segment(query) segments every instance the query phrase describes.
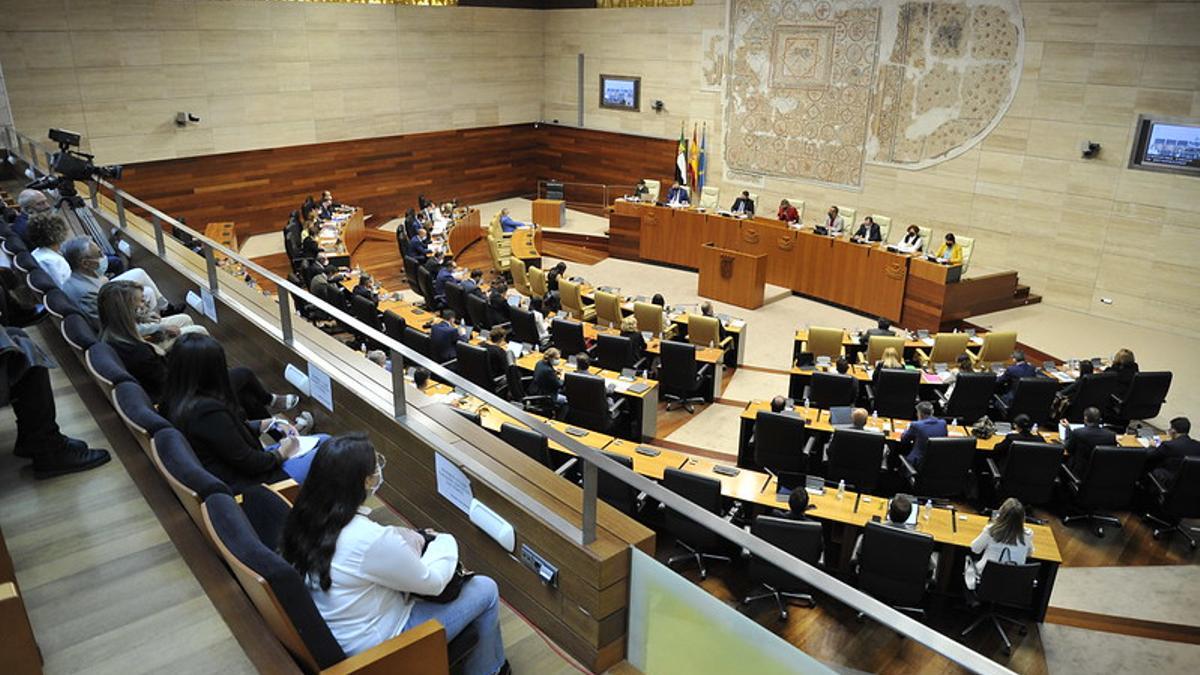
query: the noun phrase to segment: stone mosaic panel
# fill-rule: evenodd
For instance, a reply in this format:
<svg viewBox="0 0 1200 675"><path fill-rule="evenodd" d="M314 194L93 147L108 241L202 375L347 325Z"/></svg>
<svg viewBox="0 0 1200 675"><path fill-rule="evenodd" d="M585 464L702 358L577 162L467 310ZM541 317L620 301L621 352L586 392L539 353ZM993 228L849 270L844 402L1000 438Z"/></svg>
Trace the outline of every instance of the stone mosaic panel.
<svg viewBox="0 0 1200 675"><path fill-rule="evenodd" d="M702 67L702 76L701 91L720 92L725 72L726 43L725 32L721 30L704 30L701 37L701 46L703 51L701 59Z"/></svg>

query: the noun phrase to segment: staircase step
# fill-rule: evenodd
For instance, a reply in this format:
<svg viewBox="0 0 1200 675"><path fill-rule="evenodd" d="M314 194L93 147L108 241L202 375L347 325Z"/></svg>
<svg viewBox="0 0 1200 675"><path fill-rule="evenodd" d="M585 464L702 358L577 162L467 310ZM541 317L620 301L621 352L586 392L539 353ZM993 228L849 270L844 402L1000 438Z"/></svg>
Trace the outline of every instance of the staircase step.
<svg viewBox="0 0 1200 675"><path fill-rule="evenodd" d="M1024 298L1028 296L1030 292L1030 286L1022 284L1018 284L1014 289L1013 298Z"/></svg>

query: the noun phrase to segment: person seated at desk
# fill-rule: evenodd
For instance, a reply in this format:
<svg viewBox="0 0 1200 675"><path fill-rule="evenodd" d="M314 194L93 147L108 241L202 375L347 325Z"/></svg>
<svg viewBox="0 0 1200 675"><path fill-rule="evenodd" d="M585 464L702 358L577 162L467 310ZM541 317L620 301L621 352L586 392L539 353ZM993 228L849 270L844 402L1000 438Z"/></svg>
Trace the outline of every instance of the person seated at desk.
<svg viewBox="0 0 1200 675"><path fill-rule="evenodd" d="M1140 370L1132 351L1126 348L1121 348L1114 355L1110 366L1103 371L1117 373L1118 385L1118 394L1123 397L1132 382L1134 375Z"/></svg>
<svg viewBox="0 0 1200 675"><path fill-rule="evenodd" d="M867 216L852 236L851 241L862 243L874 243L883 241L880 226L876 224L871 216Z"/></svg>
<svg viewBox="0 0 1200 675"><path fill-rule="evenodd" d="M632 196L635 201L652 201L649 189L644 179L641 179L636 185Z"/></svg>
<svg viewBox="0 0 1200 675"><path fill-rule="evenodd" d="M590 358L586 352L581 352L574 357L576 372L584 374L590 374L591 361Z"/></svg>
<svg viewBox="0 0 1200 675"><path fill-rule="evenodd" d="M445 304L446 283L456 281L453 272L453 259L448 255L441 258L440 262L437 267L436 273L433 280L433 290L436 304Z"/></svg>
<svg viewBox="0 0 1200 675"><path fill-rule="evenodd" d="M951 265L962 265L963 257L962 247L956 243L956 239L954 233L946 233L943 244L938 249L933 257L939 262Z"/></svg>
<svg viewBox="0 0 1200 675"><path fill-rule="evenodd" d="M518 221L512 218L507 208L502 208L500 212L499 223L504 233L511 233L518 229L518 228L529 227L528 224Z"/></svg>
<svg viewBox="0 0 1200 675"><path fill-rule="evenodd" d="M945 394L946 401L950 399L956 384L958 374L963 373L970 373L977 372L976 366L968 354L964 352L957 357L956 364L956 369L948 374L942 383L948 385Z"/></svg>
<svg viewBox="0 0 1200 675"><path fill-rule="evenodd" d="M369 273L363 272L360 276L358 281L352 292L353 295L362 297L372 302L377 304L379 300L379 296L374 287L374 280Z"/></svg>
<svg viewBox="0 0 1200 675"><path fill-rule="evenodd" d="M667 204L670 206L681 206L690 205L690 200L687 188L681 186L678 182L674 182L667 195Z"/></svg>
<svg viewBox="0 0 1200 675"><path fill-rule="evenodd" d="M470 295L474 294L484 298L484 293L481 286L484 272L480 269L474 269L470 271L469 277L460 283L465 295Z"/></svg>
<svg viewBox="0 0 1200 675"><path fill-rule="evenodd" d="M723 342L727 336L727 330L723 322L715 314L714 307L710 301L705 300L700 305L700 312L702 316L717 319L719 331L718 335L719 341Z"/></svg>
<svg viewBox="0 0 1200 675"><path fill-rule="evenodd" d="M633 359L635 363L641 360L645 357L646 343L644 337L638 329L636 318L632 315L622 317L620 328L620 335L629 339L632 345Z"/></svg>
<svg viewBox="0 0 1200 675"><path fill-rule="evenodd" d="M861 334L860 339L860 344L864 349L868 346L871 336L879 336L890 337L895 336L895 332L891 327L891 321L885 318L881 317L877 319L877 324L875 328L868 329Z"/></svg>
<svg viewBox="0 0 1200 675"><path fill-rule="evenodd" d="M806 514L810 501L809 494L802 484L791 491L788 497L788 506L787 510L777 509L772 509L772 515L776 517L799 521L807 521L811 520Z"/></svg>
<svg viewBox="0 0 1200 675"><path fill-rule="evenodd" d="M901 443L911 445L911 449L905 457L914 469L919 469L922 461L924 452L930 438L948 437L948 428L946 422L942 419L934 416L933 404L928 401L921 401L916 406L917 420L910 424L901 437Z"/></svg>
<svg viewBox="0 0 1200 675"><path fill-rule="evenodd" d="M1003 470L1006 464L1007 455L1014 442L1022 442L1045 443L1045 439L1038 433L1034 431L1034 423L1028 415L1022 413L1015 416L1012 421L1013 430L1004 437L994 448L993 455L999 467Z"/></svg>
<svg viewBox="0 0 1200 675"><path fill-rule="evenodd" d="M315 212L310 212L307 216L302 216L303 220L303 228L305 236L302 240L299 255L303 258L315 258L320 252L319 236L320 234L320 225L317 220Z"/></svg>
<svg viewBox="0 0 1200 675"><path fill-rule="evenodd" d="M859 407L852 410L849 424L834 425L836 429L864 430L867 431L878 431L866 427L869 417L868 411L864 408Z"/></svg>
<svg viewBox="0 0 1200 675"><path fill-rule="evenodd" d="M657 293L652 296L651 300L651 304L657 305L665 310L666 306L665 299L661 293Z"/></svg>
<svg viewBox="0 0 1200 675"><path fill-rule="evenodd" d="M754 203L751 199L748 190L744 190L738 198L734 202L731 208L732 213L737 214L744 214L749 216L753 216L755 212L755 207Z"/></svg>
<svg viewBox="0 0 1200 675"><path fill-rule="evenodd" d="M566 263L560 261L546 273L546 283L548 292L559 292L559 278L565 273L567 268Z"/></svg>
<svg viewBox="0 0 1200 675"><path fill-rule="evenodd" d="M777 219L790 225L799 222L799 214L797 210L787 199L782 199L777 212Z"/></svg>
<svg viewBox="0 0 1200 675"><path fill-rule="evenodd" d="M1094 374L1095 365L1089 360L1084 360L1079 363L1078 370L1078 375L1075 380L1057 392L1051 407L1051 409L1056 417L1062 417L1070 406L1078 392L1081 386L1081 382Z"/></svg>
<svg viewBox="0 0 1200 675"><path fill-rule="evenodd" d="M508 367L512 362L511 353L505 348L508 332L504 327L496 327L489 332L488 339L484 346L488 356L489 368L493 379L506 376Z"/></svg>
<svg viewBox="0 0 1200 675"><path fill-rule="evenodd" d="M430 255L429 242L429 238L426 230L422 227L418 227L417 232L410 240L409 245L409 251L410 255L419 261L423 261Z"/></svg>
<svg viewBox="0 0 1200 675"><path fill-rule="evenodd" d="M913 530L913 526L908 525L908 521L916 507L913 497L902 493L897 493L889 503L887 518L883 520L882 524L891 527L908 530ZM863 540L863 535L859 533L852 554L851 559L857 570L857 562L860 556ZM931 576L935 576L938 558L938 554L936 550L931 555L929 565Z"/></svg>
<svg viewBox="0 0 1200 675"><path fill-rule="evenodd" d="M1151 474L1165 489L1170 489L1173 484L1185 458L1190 457L1200 457L1200 442L1190 437L1190 420L1184 416L1171 419L1167 432L1168 440L1162 442L1150 451L1146 461L1146 473Z"/></svg>
<svg viewBox="0 0 1200 675"><path fill-rule="evenodd" d="M968 556L965 562L964 583L969 591L974 591L986 565L990 562L1021 565L1026 563L1033 549L1033 531L1025 527L1025 512L1022 504L1017 499L1010 497L1003 502L998 511L994 520L986 525L970 546L973 556Z"/></svg>
<svg viewBox="0 0 1200 675"><path fill-rule="evenodd" d="M493 324L507 323L510 319L510 308L507 297L508 288L506 283L502 280L498 280L491 287L489 295L487 296L489 317Z"/></svg>
<svg viewBox="0 0 1200 675"><path fill-rule="evenodd" d="M852 378L853 384L854 400L857 400L859 393L859 384L857 378L853 378L851 371L851 365L848 359L844 356L840 356L835 363L835 372L840 375L844 375Z"/></svg>
<svg viewBox="0 0 1200 675"><path fill-rule="evenodd" d="M529 395L554 397L556 406L560 407L566 404L566 397L561 392L563 384L559 378L555 367L560 357L560 351L556 348L552 347L545 350L541 359L535 366L530 386Z"/></svg>
<svg viewBox="0 0 1200 675"><path fill-rule="evenodd" d="M350 656L364 652L431 619L439 621L448 642L470 627L479 639L461 664L462 672L508 675L511 671L505 657L499 621L499 594L494 580L481 574L466 579L454 601L443 603L426 599L441 594L454 577L459 561L459 545L451 534L382 525L372 520L366 503L383 483L384 460L364 433L349 433L333 438L313 453L311 481L302 488L286 519L279 547L280 555L305 579L312 601L344 653Z"/></svg>
<svg viewBox="0 0 1200 675"><path fill-rule="evenodd" d="M409 208L404 215L403 230L407 239L417 236L420 228L416 215L415 209Z"/></svg>
<svg viewBox="0 0 1200 675"><path fill-rule="evenodd" d="M1071 472L1078 478L1082 479L1088 467L1093 451L1098 446L1117 446L1117 438L1115 433L1101 426L1101 411L1095 407L1088 407L1083 412L1084 427L1068 430L1064 445L1065 450L1069 456L1067 465ZM1067 422L1063 420L1064 427Z"/></svg>
<svg viewBox="0 0 1200 675"><path fill-rule="evenodd" d="M1015 393L1015 383L1022 378L1036 377L1038 369L1027 361L1023 350L1018 349L1013 351L1012 356L1014 363L1006 368L997 379L997 392L1006 404L1010 404Z"/></svg>
<svg viewBox="0 0 1200 675"><path fill-rule="evenodd" d="M457 318L453 309L443 309L441 313L441 320L430 327L433 359L441 363L456 359L456 354L455 344L465 339L460 328L456 322Z"/></svg>
<svg viewBox="0 0 1200 675"><path fill-rule="evenodd" d="M846 227L844 219L839 213L839 209L836 205L830 207L827 213L827 219L819 226L825 229L824 234L837 237L842 235Z"/></svg>
<svg viewBox="0 0 1200 675"><path fill-rule="evenodd" d="M914 224L907 227L905 235L894 247L899 252L908 254L919 253L923 251L925 242L921 236L919 227Z"/></svg>
<svg viewBox="0 0 1200 675"><path fill-rule="evenodd" d="M880 372L885 369L892 369L901 370L906 369L906 365L900 357L899 353L895 347L889 347L884 350L880 360L876 363L872 376L872 385L877 387L880 376Z"/></svg>

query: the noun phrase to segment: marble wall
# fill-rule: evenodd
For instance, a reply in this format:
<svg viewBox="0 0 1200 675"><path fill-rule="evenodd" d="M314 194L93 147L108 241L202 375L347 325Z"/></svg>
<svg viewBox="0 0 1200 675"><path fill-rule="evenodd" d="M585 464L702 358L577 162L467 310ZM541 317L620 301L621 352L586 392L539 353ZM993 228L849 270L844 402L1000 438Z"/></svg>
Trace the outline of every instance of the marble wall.
<svg viewBox="0 0 1200 675"><path fill-rule="evenodd" d="M705 84L720 56L703 43L706 32L725 29L726 0L700 0L691 8L591 12L579 10L549 12L545 23L545 117L574 123L576 54L586 54L585 125L594 128L677 138L681 124L708 123L709 183L721 187L723 203L746 187L759 194L761 206L772 210L781 197L806 198L809 222L831 202L932 227L936 237L949 230L977 238L973 273L1012 268L1049 303L1106 317L1154 325L1181 333L1200 330L1200 179L1125 169L1136 118L1140 113L1200 117L1200 2L1085 2L1023 0L1020 4L1026 34L1019 83L1006 112L980 142L956 156L923 169L866 164L858 191L729 170L723 163L723 94ZM598 109L594 80L602 71L642 75L642 101L664 100L666 111L631 113ZM1081 160L1079 144L1090 139L1104 146L1097 159Z"/></svg>
<svg viewBox="0 0 1200 675"><path fill-rule="evenodd" d="M0 0L0 55L17 127L40 140L51 126L80 131L101 162L128 162L428 131L527 122L538 119L542 96L542 12L530 10L377 6L231 0ZM200 124L178 129L173 119L180 110L200 115Z"/></svg>

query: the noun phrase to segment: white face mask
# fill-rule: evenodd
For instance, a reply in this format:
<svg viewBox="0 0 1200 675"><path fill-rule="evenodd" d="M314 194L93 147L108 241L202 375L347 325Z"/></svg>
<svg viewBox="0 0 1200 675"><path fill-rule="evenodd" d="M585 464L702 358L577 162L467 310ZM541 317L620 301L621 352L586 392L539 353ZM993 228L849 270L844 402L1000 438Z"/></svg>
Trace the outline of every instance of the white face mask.
<svg viewBox="0 0 1200 675"><path fill-rule="evenodd" d="M107 271L109 262L107 256L101 255L98 260L97 267L97 276L105 277Z"/></svg>
<svg viewBox="0 0 1200 675"><path fill-rule="evenodd" d="M373 476L375 480L374 485L367 489L367 497L368 499L372 497L377 493L383 482L383 477L382 470L377 466Z"/></svg>

